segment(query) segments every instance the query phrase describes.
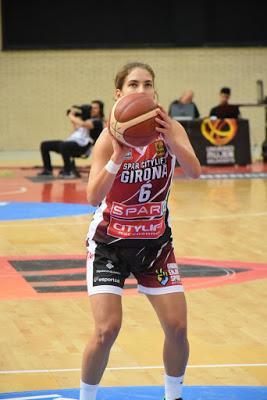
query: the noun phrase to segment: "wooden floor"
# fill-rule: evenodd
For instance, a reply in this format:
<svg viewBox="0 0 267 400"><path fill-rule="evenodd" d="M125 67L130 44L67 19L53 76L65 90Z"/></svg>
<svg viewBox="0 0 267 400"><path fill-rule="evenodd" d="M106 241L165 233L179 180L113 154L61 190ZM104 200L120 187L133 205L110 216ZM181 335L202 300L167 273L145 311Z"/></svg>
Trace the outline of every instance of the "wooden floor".
<svg viewBox="0 0 267 400"><path fill-rule="evenodd" d="M206 265L226 271L223 276L185 278L189 313L189 336L191 351L185 385L267 385L267 309L266 305L267 279L266 235L267 229L267 179L200 179L196 181L184 179L179 174L173 184L170 200L176 257L183 263L197 266ZM11 260L48 259L83 259L85 252L84 241L91 215L82 215L43 218L0 220L0 290L0 392L78 387L82 351L93 328L86 292L37 294L11 266ZM152 309L145 297L137 294L135 290L127 290L123 299L124 319L122 330L112 351L108 367L102 382L104 386L142 385L161 385L163 381L162 357L162 334ZM56 180L51 183L33 182L29 178L36 176L36 169L14 168L4 161L0 171L0 202L2 206L9 202L60 202L85 204L85 189L87 173L83 172L81 180L68 182Z"/></svg>

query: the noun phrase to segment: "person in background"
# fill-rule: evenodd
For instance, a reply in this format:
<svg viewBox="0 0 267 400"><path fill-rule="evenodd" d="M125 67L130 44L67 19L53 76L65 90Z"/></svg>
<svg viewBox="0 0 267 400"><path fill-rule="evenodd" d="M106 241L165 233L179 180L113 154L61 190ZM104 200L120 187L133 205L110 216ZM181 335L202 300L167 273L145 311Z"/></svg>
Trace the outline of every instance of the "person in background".
<svg viewBox="0 0 267 400"><path fill-rule="evenodd" d="M194 119L200 118L200 114L198 109L196 105L193 101L194 94L192 90L186 90L178 100L175 100L170 104L168 114L173 118L177 117L178 120L179 118L180 117L188 117Z"/></svg>
<svg viewBox="0 0 267 400"><path fill-rule="evenodd" d="M53 176L53 165L52 167L50 152L55 152L61 154L64 164L63 168L59 173L59 177L65 179L70 179L77 178L79 175L76 169L75 164L72 158L82 156L91 149L104 127L104 105L102 101L98 100L94 100L90 105L86 104L79 106L74 105L66 111L73 127L73 131L66 140L53 140L43 141L40 146L40 148L43 164L43 169L37 176Z"/></svg>
<svg viewBox="0 0 267 400"><path fill-rule="evenodd" d="M88 255L87 260L87 284L94 324L94 330L84 350L81 375L80 400L95 400L99 384L108 362L110 351L120 330L122 321L122 296L125 280L132 272L138 282L138 288L141 293L145 294L152 305L161 324L165 336L163 354L165 373L165 400L180 400L182 396L182 387L189 351L187 336L187 316L185 295L174 253L167 201L174 172L176 157L187 176L199 178L201 168L185 130L180 123L169 117L166 111L159 105L156 118L158 137L154 142L141 148L130 148L120 143L109 133L108 129L103 130L93 149L91 168L87 188L88 203L97 207L88 231L87 240ZM139 62L125 64L117 74L115 80L115 93L116 99L131 93L145 93L155 100L155 73L149 65ZM151 178L147 181L146 174L150 174Z"/></svg>
<svg viewBox="0 0 267 400"><path fill-rule="evenodd" d="M219 97L219 105L216 106L211 109L209 115L210 117L214 117L222 119L225 118L232 118L236 119L240 117L240 111L238 106L229 104L229 100L231 95L231 89L228 87L224 87L220 90Z"/></svg>

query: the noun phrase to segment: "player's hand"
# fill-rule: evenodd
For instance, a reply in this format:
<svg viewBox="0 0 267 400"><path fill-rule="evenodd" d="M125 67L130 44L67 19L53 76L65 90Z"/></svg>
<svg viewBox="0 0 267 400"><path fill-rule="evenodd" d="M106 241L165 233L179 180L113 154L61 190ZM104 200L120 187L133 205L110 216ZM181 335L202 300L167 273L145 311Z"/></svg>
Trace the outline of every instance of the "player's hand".
<svg viewBox="0 0 267 400"><path fill-rule="evenodd" d="M162 136L167 143L167 144L171 144L172 141L176 139L177 133L177 125L176 121L171 118L163 108L159 105L157 111L158 116L155 119L158 125L156 129Z"/></svg>
<svg viewBox="0 0 267 400"><path fill-rule="evenodd" d="M111 157L112 161L118 164L122 163L126 154L130 151L130 147L125 145L117 140L116 139L114 136L109 133L110 134L113 150L113 154Z"/></svg>

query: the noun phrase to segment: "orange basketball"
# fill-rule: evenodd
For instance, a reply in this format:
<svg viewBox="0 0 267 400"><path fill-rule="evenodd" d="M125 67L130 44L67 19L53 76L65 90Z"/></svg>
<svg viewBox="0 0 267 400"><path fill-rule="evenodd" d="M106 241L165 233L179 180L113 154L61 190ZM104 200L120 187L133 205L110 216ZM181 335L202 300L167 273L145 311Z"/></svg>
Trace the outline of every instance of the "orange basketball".
<svg viewBox="0 0 267 400"><path fill-rule="evenodd" d="M155 120L157 104L152 97L144 93L131 93L118 99L114 105L111 111L108 125L110 133L119 141L127 146L134 147L144 146L156 140L159 134L155 129L157 125Z"/></svg>

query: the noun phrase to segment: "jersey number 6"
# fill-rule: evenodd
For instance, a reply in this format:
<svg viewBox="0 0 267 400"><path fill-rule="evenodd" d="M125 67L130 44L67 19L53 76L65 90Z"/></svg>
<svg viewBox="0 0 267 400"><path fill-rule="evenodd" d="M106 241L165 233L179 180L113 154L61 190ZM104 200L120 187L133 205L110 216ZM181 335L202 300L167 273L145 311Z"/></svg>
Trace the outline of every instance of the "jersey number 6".
<svg viewBox="0 0 267 400"><path fill-rule="evenodd" d="M138 201L141 203L147 202L149 200L151 193L152 184L150 183L146 183L148 184L143 184L140 189L139 197Z"/></svg>

